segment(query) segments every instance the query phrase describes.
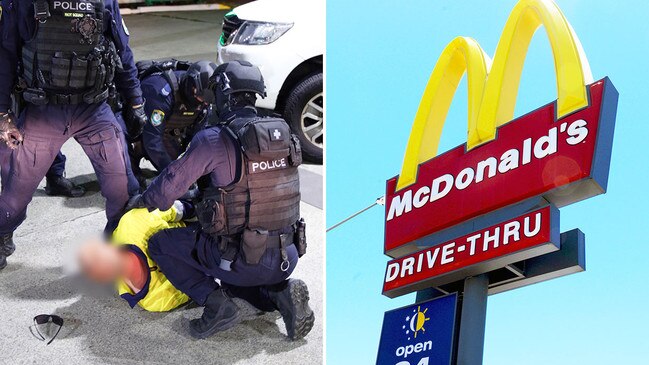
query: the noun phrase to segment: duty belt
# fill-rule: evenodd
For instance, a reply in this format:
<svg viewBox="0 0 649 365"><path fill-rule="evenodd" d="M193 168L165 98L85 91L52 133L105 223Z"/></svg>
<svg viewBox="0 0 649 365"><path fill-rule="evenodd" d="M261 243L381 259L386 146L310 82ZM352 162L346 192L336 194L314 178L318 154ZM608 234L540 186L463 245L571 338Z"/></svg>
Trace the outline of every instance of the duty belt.
<svg viewBox="0 0 649 365"><path fill-rule="evenodd" d="M280 269L285 272L290 268L290 263L288 259L288 254L286 250L290 246L296 244L294 243L296 228L294 224L281 230L269 231L266 240L266 250L271 249L280 249L282 259L282 263L280 265ZM221 253L221 261L219 265L220 268L225 271L231 271L231 265L235 258L238 251L238 246L241 241L241 236L220 236L221 242L220 240L221 246L218 248ZM231 244L236 242L236 247Z"/></svg>
<svg viewBox="0 0 649 365"><path fill-rule="evenodd" d="M59 105L92 104L103 102L109 97L109 88L99 93L95 94L92 92L80 94L60 94L48 92L41 89L36 89L28 88L23 93L23 97L26 102L36 105L56 104Z"/></svg>
<svg viewBox="0 0 649 365"><path fill-rule="evenodd" d="M283 233L277 236L269 235L267 241L267 249L272 248L279 248L281 253L282 261L280 265L280 269L285 272L290 268L290 263L288 260L288 254L286 248L295 243L293 241L294 237L294 233Z"/></svg>

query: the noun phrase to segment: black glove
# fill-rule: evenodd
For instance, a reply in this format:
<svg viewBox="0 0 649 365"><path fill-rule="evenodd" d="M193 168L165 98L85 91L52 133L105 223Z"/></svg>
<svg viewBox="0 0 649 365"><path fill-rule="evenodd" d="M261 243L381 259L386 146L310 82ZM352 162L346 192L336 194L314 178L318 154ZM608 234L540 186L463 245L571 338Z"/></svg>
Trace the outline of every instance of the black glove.
<svg viewBox="0 0 649 365"><path fill-rule="evenodd" d="M129 200L124 211L127 212L133 209L143 208L147 208L150 212L151 211L155 210L155 208L151 208L146 205L141 194L139 194L132 196Z"/></svg>
<svg viewBox="0 0 649 365"><path fill-rule="evenodd" d="M137 140L141 135L144 127L148 120L143 105L135 107L130 106L126 105L123 110L123 116L126 126L127 130L127 134L129 142L133 142Z"/></svg>
<svg viewBox="0 0 649 365"><path fill-rule="evenodd" d="M16 149L23 140L23 135L14 124L12 115L8 113L0 113L0 139L6 143L8 147L12 149Z"/></svg>

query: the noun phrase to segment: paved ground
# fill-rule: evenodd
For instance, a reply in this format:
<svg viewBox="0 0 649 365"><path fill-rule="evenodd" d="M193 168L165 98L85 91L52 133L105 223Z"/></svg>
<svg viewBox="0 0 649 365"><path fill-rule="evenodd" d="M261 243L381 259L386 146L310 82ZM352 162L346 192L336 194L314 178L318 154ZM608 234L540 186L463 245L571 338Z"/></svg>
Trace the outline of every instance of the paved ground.
<svg viewBox="0 0 649 365"><path fill-rule="evenodd" d="M28 219L16 232L15 239L18 247L7 268L0 272L0 364L125 364L160 363L195 364L317 364L322 362L323 274L323 236L324 226L322 210L322 166L306 166L301 170L304 196L302 210L308 224L310 252L300 263L294 276L304 279L310 287L312 305L317 317L315 328L306 339L298 342L287 342L282 321L275 315L269 314L244 323L232 330L204 341L193 340L185 333L185 319L200 316L200 308L183 308L167 314L148 313L138 308L132 309L107 288L82 289L73 278L63 274L70 244L87 235L95 234L101 230L105 222L103 210L104 200L101 196L90 164L78 145L70 141L63 149L68 158L68 176L90 189L85 197L74 199L47 197L40 185L28 212ZM132 35L132 43L137 59L173 57L181 59L213 59L222 12L149 14L125 17ZM28 329L34 315L43 313L57 313L67 320L60 337L48 346L32 337Z"/></svg>

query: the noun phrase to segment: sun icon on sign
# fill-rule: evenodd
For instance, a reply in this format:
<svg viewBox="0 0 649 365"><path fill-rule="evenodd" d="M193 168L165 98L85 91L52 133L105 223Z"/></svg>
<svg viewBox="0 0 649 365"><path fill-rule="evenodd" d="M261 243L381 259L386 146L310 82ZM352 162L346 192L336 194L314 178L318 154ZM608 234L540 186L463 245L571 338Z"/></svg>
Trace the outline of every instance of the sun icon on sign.
<svg viewBox="0 0 649 365"><path fill-rule="evenodd" d="M419 305L416 311L413 310L414 313L412 317L406 317L406 321L409 322L409 331L405 331L407 335L411 330L414 334L415 339L419 332L425 332L424 323L430 319L426 317L427 308L423 311L421 311L421 307Z"/></svg>

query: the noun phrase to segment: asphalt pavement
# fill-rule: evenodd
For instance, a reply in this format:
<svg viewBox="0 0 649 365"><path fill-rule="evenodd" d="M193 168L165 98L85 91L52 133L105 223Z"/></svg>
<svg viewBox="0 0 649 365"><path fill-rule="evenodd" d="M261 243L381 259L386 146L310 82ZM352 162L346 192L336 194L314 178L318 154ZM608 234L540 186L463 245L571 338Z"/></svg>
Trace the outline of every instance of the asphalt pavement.
<svg viewBox="0 0 649 365"><path fill-rule="evenodd" d="M132 309L108 288L82 288L72 276L66 274L65 267L75 244L83 237L100 233L105 223L104 202L89 160L74 141L70 141L62 148L68 159L67 176L90 191L82 198L47 197L44 191L44 180L40 185L28 210L28 218L15 233L16 251L9 259L9 266L0 272L0 364L305 364L322 364L324 221L322 207L322 167L312 165L301 168L303 198L302 213L307 221L309 252L300 262L293 276L304 280L309 287L312 307L316 315L315 327L304 340L293 342L287 340L283 323L277 314L268 314L253 318L233 329L205 340L194 340L186 332L187 319L200 316L201 308L184 307L168 313L149 313L136 307ZM172 57L191 60L214 59L223 11L142 14L124 16L131 35L131 44L137 60ZM44 313L58 314L65 319L65 325L58 338L49 346L33 337L29 330L33 316Z"/></svg>

